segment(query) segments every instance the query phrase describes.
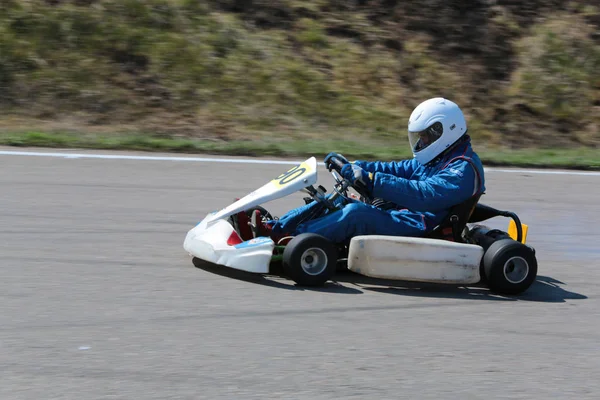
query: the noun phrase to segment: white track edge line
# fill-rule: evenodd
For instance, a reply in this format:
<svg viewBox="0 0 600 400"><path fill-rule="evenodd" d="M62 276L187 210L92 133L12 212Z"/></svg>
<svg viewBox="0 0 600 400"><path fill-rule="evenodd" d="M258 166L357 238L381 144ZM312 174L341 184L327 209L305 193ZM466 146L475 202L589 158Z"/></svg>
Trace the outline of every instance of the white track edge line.
<svg viewBox="0 0 600 400"><path fill-rule="evenodd" d="M251 164L295 165L301 162L301 160L275 160L263 159L223 158L172 156L148 156L117 154L97 154L75 153L47 152L15 151L0 151L0 155L9 156L53 157L57 158L78 159L82 158L93 159L106 159L127 160L150 161L202 162ZM489 172L536 174L574 175L591 176L600 176L600 172L586 171L543 169L512 169L489 167L485 167L484 171ZM323 165L322 161L319 165Z"/></svg>

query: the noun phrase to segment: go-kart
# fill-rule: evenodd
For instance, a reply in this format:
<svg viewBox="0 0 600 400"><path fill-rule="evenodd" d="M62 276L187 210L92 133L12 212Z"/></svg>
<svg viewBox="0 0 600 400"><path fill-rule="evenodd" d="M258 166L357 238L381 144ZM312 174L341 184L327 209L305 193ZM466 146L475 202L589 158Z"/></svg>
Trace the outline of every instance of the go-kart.
<svg viewBox="0 0 600 400"><path fill-rule="evenodd" d="M424 237L404 237L377 235L356 236L343 243L333 243L324 237L313 233L304 233L274 242L272 238L256 234L252 239L242 240L235 216L242 211L249 213L258 208L269 220L273 218L261 204L288 196L298 191L309 194L303 201L320 203L322 210L333 210L346 202L358 199L376 205L382 199L372 199L364 187L344 179L340 173L345 162L333 158L330 170L335 180L332 192L328 194L323 186L317 186L317 163L315 157L311 157L252 192L219 211L210 213L186 234L183 247L192 257L239 270L261 274L269 274L281 268L283 275L304 286L324 285L341 268L374 278L464 285L485 284L495 293L513 295L521 293L530 287L537 275L537 262L534 249L526 243L528 226L521 223L517 215L511 212L499 210L479 203L479 195L452 208L444 221ZM482 226L477 223L499 216L511 218L507 232Z"/></svg>

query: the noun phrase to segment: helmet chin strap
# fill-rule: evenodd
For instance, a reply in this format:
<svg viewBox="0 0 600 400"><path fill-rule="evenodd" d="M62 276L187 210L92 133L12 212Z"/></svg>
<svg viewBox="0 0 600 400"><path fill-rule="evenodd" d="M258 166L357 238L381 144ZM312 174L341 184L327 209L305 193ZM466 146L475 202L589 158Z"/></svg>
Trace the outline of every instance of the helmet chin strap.
<svg viewBox="0 0 600 400"><path fill-rule="evenodd" d="M432 165L436 164L442 159L450 152L452 151L462 144L470 140L470 136L468 134L468 128L467 131L450 146L442 152L436 157L424 165Z"/></svg>

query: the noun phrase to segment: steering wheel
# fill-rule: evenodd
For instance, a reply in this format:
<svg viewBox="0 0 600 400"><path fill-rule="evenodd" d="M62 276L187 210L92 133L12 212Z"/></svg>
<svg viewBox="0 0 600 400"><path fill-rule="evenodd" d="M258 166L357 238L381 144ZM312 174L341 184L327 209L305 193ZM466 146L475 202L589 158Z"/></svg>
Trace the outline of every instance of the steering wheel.
<svg viewBox="0 0 600 400"><path fill-rule="evenodd" d="M342 196L347 197L346 191L348 187L352 187L359 195L368 201L372 200L371 199L371 194L363 185L359 184L354 184L350 181L346 179L341 175L341 171L344 166L349 163L342 160L336 157L332 157L330 161L331 172L334 178L337 183L334 187L334 191Z"/></svg>

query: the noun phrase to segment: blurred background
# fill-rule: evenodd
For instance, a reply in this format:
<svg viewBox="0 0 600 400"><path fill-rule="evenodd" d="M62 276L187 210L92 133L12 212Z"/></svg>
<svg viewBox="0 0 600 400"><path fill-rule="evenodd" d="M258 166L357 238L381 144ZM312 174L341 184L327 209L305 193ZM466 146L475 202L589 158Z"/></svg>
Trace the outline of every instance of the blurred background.
<svg viewBox="0 0 600 400"><path fill-rule="evenodd" d="M372 0L1 0L0 5L0 144L134 149L281 156L310 154L320 156L334 150L353 157L386 159L411 156L406 135L407 118L415 105L432 96L446 96L459 104L467 116L475 147L487 164L576 166L582 168L600 167L597 151L600 139L600 7L597 0L532 0L528 1L494 0Z"/></svg>
<svg viewBox="0 0 600 400"><path fill-rule="evenodd" d="M410 157L406 121L413 108L428 97L445 96L457 102L467 115L474 148L486 165L600 168L600 0L310 0L0 0L0 147L0 163L0 400L91 399L361 399L600 399L600 371L600 245L599 172L486 169L486 205L515 212L529 228L527 242L535 247L539 265L537 281L520 297L496 296L483 286L461 287L378 280L342 273L324 287L308 290L283 277L241 274L221 266L195 266L182 245L188 231L203 218L292 167L269 162L185 162L77 156L88 151L34 150L59 155L30 157L29 146L102 149L141 150L290 158L288 163L313 154L320 161L331 150L352 158L389 160ZM301 192L265 206L276 216L303 203ZM330 190L333 178L322 168L318 180ZM488 226L505 230L509 220L500 217Z"/></svg>

